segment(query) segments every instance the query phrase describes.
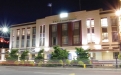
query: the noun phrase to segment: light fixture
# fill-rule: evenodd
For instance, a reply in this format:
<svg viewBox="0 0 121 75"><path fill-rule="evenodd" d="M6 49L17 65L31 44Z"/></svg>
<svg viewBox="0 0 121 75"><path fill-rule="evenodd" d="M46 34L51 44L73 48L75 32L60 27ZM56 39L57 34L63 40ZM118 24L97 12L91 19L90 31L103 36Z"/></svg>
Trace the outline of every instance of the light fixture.
<svg viewBox="0 0 121 75"><path fill-rule="evenodd" d="M66 12L62 12L64 13L60 13L60 18L64 18L68 17L68 13Z"/></svg>
<svg viewBox="0 0 121 75"><path fill-rule="evenodd" d="M4 33L8 32L8 28L7 27L3 27L2 30L3 34Z"/></svg>
<svg viewBox="0 0 121 75"><path fill-rule="evenodd" d="M121 14L121 9L118 10L114 13L118 16L120 16Z"/></svg>

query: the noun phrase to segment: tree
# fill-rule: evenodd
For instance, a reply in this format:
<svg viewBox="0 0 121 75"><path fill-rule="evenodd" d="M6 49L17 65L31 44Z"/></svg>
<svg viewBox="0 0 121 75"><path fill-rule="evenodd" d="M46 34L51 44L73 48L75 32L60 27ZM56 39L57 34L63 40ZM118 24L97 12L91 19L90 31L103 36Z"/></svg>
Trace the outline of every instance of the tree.
<svg viewBox="0 0 121 75"><path fill-rule="evenodd" d="M44 51L44 49L43 49L39 51L37 56L35 57L35 61L38 62L43 59L44 59L43 53Z"/></svg>
<svg viewBox="0 0 121 75"><path fill-rule="evenodd" d="M10 61L14 61L18 60L18 54L17 56L18 52L18 49L12 49L10 53L8 53L8 57L5 59Z"/></svg>
<svg viewBox="0 0 121 75"><path fill-rule="evenodd" d="M121 60L121 54L119 54L118 57L119 60Z"/></svg>
<svg viewBox="0 0 121 75"><path fill-rule="evenodd" d="M52 52L51 57L52 60L63 60L68 59L69 52L65 49L63 49L58 46L54 46L53 49L54 47L54 52Z"/></svg>
<svg viewBox="0 0 121 75"><path fill-rule="evenodd" d="M28 60L28 56L29 58L28 54L29 52L30 51L26 50L22 52L24 53L21 54L20 60Z"/></svg>
<svg viewBox="0 0 121 75"><path fill-rule="evenodd" d="M80 60L84 62L84 63L88 63L89 65L89 52L88 51L90 50L85 50L82 48L76 48L77 58L77 60Z"/></svg>

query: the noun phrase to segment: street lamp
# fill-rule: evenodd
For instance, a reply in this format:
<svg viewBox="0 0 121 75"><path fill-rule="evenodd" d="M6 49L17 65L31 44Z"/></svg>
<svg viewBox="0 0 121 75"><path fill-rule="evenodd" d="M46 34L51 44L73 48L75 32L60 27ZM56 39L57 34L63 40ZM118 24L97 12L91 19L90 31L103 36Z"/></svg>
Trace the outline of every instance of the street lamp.
<svg viewBox="0 0 121 75"><path fill-rule="evenodd" d="M8 28L7 27L3 27L2 30L3 33L7 33L8 32Z"/></svg>
<svg viewBox="0 0 121 75"><path fill-rule="evenodd" d="M2 38L4 40L4 34L8 33L8 28L6 27L2 27L1 29L0 27L0 31L3 33ZM2 49L4 45L4 42L3 40Z"/></svg>

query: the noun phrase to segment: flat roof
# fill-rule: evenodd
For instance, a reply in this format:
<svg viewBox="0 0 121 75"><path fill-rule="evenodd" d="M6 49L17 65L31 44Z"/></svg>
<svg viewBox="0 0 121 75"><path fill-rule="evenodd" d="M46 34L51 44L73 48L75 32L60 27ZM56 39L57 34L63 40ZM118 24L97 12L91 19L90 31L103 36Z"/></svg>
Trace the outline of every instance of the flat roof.
<svg viewBox="0 0 121 75"><path fill-rule="evenodd" d="M15 27L27 25L31 25L36 24L36 21L32 22L28 22L26 23L16 24L12 25L11 27Z"/></svg>

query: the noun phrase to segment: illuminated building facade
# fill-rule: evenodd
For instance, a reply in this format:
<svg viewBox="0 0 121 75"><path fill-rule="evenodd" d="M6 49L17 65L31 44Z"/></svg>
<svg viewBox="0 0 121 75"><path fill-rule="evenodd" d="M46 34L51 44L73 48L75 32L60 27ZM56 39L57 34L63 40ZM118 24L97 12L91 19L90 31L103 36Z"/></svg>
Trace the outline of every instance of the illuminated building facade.
<svg viewBox="0 0 121 75"><path fill-rule="evenodd" d="M90 49L90 56L94 58L92 59L99 60L111 60L115 59L115 55L119 54L120 50L120 40L119 35L118 18L115 14L113 10L105 11L100 10L96 10L88 11L84 10L84 11L73 12L69 13L63 13L59 15L49 16L42 19L38 19L34 22L25 23L21 24L12 25L11 29L10 38L10 42L9 49L19 49L19 51L20 53L26 49L30 51L30 55L29 59L31 60L35 57L37 53L40 49L44 49L45 51L45 59L49 59L49 55L53 50L53 46L58 45L63 48L68 50L70 52L69 56L70 55L69 59L73 59L77 56L75 53L75 47L81 47L85 49Z"/></svg>

